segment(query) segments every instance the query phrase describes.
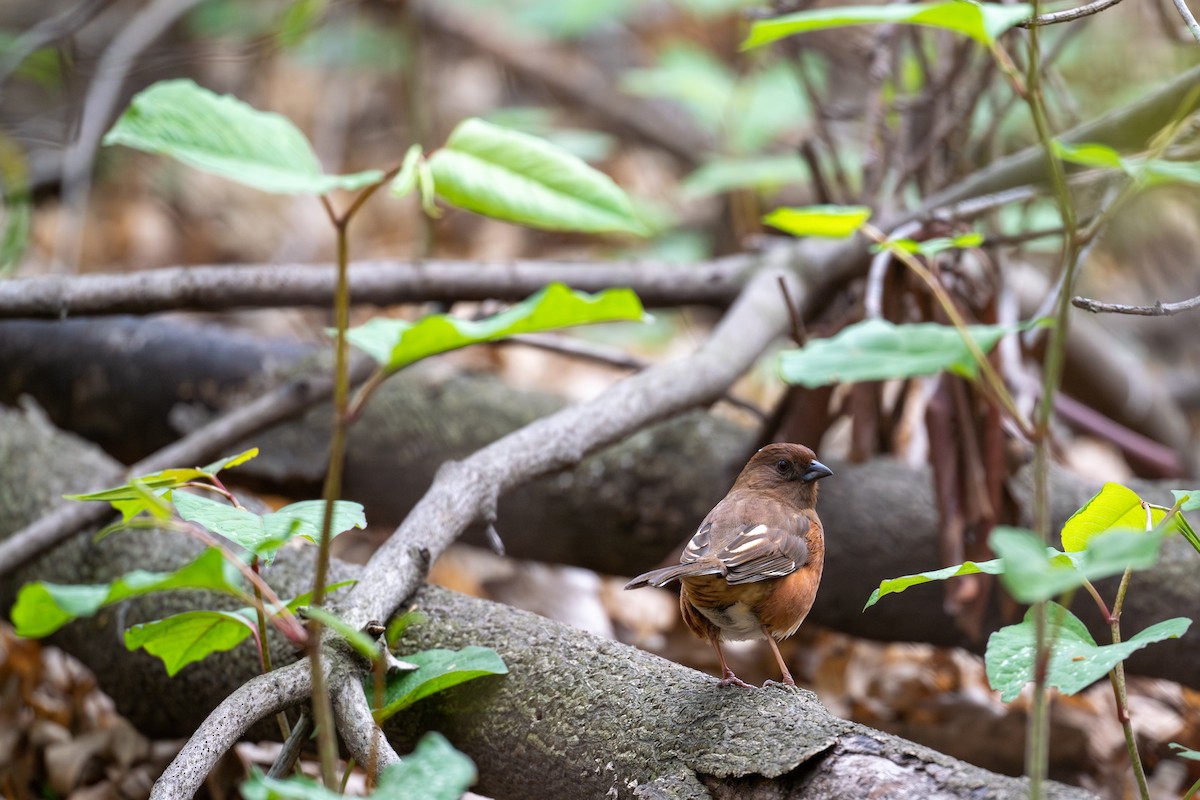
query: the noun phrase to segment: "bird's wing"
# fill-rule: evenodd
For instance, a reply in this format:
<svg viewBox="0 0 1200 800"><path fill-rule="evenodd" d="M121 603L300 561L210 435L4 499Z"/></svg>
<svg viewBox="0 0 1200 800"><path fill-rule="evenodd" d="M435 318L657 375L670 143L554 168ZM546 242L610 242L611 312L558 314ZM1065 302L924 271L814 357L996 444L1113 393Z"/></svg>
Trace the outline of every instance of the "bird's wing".
<svg viewBox="0 0 1200 800"><path fill-rule="evenodd" d="M788 575L808 562L809 553L805 537L811 525L811 519L800 511L775 503L765 502L754 496L742 497L728 497L711 512L686 547L680 561L685 564L718 561L724 566L726 581L731 584L747 583Z"/></svg>

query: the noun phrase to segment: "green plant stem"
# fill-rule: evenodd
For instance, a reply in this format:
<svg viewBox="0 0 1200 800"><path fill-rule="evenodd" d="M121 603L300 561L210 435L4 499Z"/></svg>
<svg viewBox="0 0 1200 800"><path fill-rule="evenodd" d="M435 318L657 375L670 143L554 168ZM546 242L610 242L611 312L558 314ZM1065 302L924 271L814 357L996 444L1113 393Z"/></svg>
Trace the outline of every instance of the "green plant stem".
<svg viewBox="0 0 1200 800"><path fill-rule="evenodd" d="M380 180L359 192L345 212L339 215L334 210L327 196L322 196L321 201L336 232L338 271L334 307L336 329L332 436L327 472L322 494L325 504L312 595L312 605L318 607L324 604L329 563L334 504L341 494L346 445L351 421L348 411L350 386L348 329L350 300L348 238L349 223L367 200L381 187L393 179L402 166L396 165L387 171ZM323 785L328 789L335 790L338 784L336 765L338 753L331 703L326 687L322 663L321 636L322 626L318 620L310 618L308 623L310 660L312 672L312 707L317 733Z"/></svg>
<svg viewBox="0 0 1200 800"><path fill-rule="evenodd" d="M267 623L263 595L259 586L255 583L254 588L256 619L258 631L258 639L262 669L264 674L271 672L273 669L267 636ZM285 712L280 712L275 715L283 742L290 736L290 729ZM261 563L258 556L253 556L250 566L255 575L260 574Z"/></svg>
<svg viewBox="0 0 1200 800"><path fill-rule="evenodd" d="M1047 544L1050 536L1049 467L1050 427L1054 397L1060 383L1063 366L1071 293L1078 261L1078 243L1076 237L1076 218L1061 161L1055 156L1041 88L1039 31L1036 26L1029 30L1028 65L1023 96L1029 107L1039 141L1045 154L1053 188L1064 225L1063 250L1061 262L1065 278L1061 282L1056 310L1056 323L1051 332L1045 357L1042 394L1035 421L1034 496L1035 529ZM1035 685L1027 735L1026 772L1030 776L1030 800L1041 800L1048 771L1049 729L1049 713L1046 675L1049 657L1046 633L1044 603L1039 603L1037 608ZM1040 0L1033 0L1032 17L1040 16Z"/></svg>
<svg viewBox="0 0 1200 800"><path fill-rule="evenodd" d="M1200 780L1197 780L1197 782L1193 784L1181 799L1182 800L1191 800L1200 790Z"/></svg>
<svg viewBox="0 0 1200 800"><path fill-rule="evenodd" d="M1119 661L1110 672L1110 678L1113 688L1119 719L1121 723L1127 748L1140 796L1144 800L1151 800L1143 763L1140 758L1129 712L1127 692L1123 663ZM1119 621L1125 595L1132 573L1132 569L1127 569L1123 575L1109 621L1113 644L1118 644L1122 641Z"/></svg>
<svg viewBox="0 0 1200 800"><path fill-rule="evenodd" d="M324 603L329 560L334 503L340 496L348 427L347 411L349 390L348 347L347 337L349 308L347 217L335 214L326 197L321 198L336 230L338 275L335 297L335 349L334 414L330 453L322 495L325 505L312 594L312 605L319 607ZM336 790L339 785L336 770L338 751L330 697L326 689L321 646L322 624L311 616L308 622L310 660L312 671L312 707L317 733L322 779L325 789Z"/></svg>
<svg viewBox="0 0 1200 800"><path fill-rule="evenodd" d="M265 600L281 610L270 618L283 635L298 646L305 643L305 634L303 628L268 584L238 556L206 530L194 524L184 523L174 528L183 532L208 547L214 548L246 578L254 588L256 593L261 592ZM241 594L249 603L253 600Z"/></svg>

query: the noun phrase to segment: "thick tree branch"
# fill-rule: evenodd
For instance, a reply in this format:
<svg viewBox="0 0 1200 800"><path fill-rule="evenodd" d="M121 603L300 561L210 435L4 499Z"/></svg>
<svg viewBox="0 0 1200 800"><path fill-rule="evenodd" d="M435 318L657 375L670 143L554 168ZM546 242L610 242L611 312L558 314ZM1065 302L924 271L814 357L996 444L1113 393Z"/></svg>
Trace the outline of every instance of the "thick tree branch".
<svg viewBox="0 0 1200 800"><path fill-rule="evenodd" d="M434 646L458 648L483 642L497 650L509 667L508 676L484 678L457 688L453 693L418 704L388 723L387 732L402 751L427 730L439 730L475 760L480 772L479 792L500 798L527 797L772 798L887 797L896 800L927 798L1025 798L1026 781L994 775L906 741L832 716L809 692L777 686L742 690L718 687L716 678L530 614L436 588L425 588L416 600L431 622L411 629L401 642L401 653ZM1054 786L1052 797L1090 797L1082 789Z"/></svg>
<svg viewBox="0 0 1200 800"><path fill-rule="evenodd" d="M179 753L154 785L151 794L152 800L187 800L195 795L220 758L257 722L307 700L311 692L311 677L307 661L300 661L245 682L216 707Z"/></svg>
<svg viewBox="0 0 1200 800"><path fill-rule="evenodd" d="M390 765L399 763L401 759L383 732L374 721L364 690L359 671L345 668L347 664L343 661L331 668L330 693L339 733L351 755L363 769L369 769L373 766L376 777Z"/></svg>

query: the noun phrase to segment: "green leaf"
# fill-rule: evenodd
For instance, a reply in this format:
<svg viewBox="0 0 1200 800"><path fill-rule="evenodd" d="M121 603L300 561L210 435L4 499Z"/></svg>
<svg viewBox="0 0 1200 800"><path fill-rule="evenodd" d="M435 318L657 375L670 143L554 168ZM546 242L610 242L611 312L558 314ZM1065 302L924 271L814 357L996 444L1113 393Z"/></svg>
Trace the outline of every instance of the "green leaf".
<svg viewBox="0 0 1200 800"><path fill-rule="evenodd" d="M1105 145L1096 143L1085 143L1075 144L1053 139L1052 146L1055 154L1063 161L1083 166L1122 170L1126 170L1126 164L1117 151Z"/></svg>
<svg viewBox="0 0 1200 800"><path fill-rule="evenodd" d="M436 189L434 176L429 161L423 158L417 161L416 165L417 185L423 211L431 218L441 218L442 210L436 205Z"/></svg>
<svg viewBox="0 0 1200 800"><path fill-rule="evenodd" d="M1178 743L1172 742L1168 746L1176 751L1173 755L1186 759L1200 761L1200 751L1193 750Z"/></svg>
<svg viewBox="0 0 1200 800"><path fill-rule="evenodd" d="M255 447L234 455L222 458L204 467L203 472L211 476L214 476L221 471L239 466L251 460L259 455L259 448Z"/></svg>
<svg viewBox="0 0 1200 800"><path fill-rule="evenodd" d="M394 618L387 624L386 639L389 647L394 649L397 643L409 627L424 624L428 621L429 617L419 610L412 609Z"/></svg>
<svg viewBox="0 0 1200 800"><path fill-rule="evenodd" d="M656 65L649 68L629 70L621 76L621 88L626 92L635 95L670 99L682 105L702 128L716 135L722 131L737 85L737 77L725 64L706 49L690 43L674 43L663 50L658 56Z"/></svg>
<svg viewBox="0 0 1200 800"><path fill-rule="evenodd" d="M491 217L540 228L588 232L621 231L645 236L647 228L635 215L628 197L610 178L569 153L537 137L499 127L478 119L469 119L457 126L445 145L431 156L428 163L438 195L455 206Z"/></svg>
<svg viewBox="0 0 1200 800"><path fill-rule="evenodd" d="M128 650L141 648L162 660L169 676L174 676L186 665L201 660L214 652L230 650L252 635L255 624L239 613L204 610L180 613L158 620L135 625L125 631L124 640Z"/></svg>
<svg viewBox="0 0 1200 800"><path fill-rule="evenodd" d="M1066 552L1084 551L1091 537L1110 529L1145 530L1148 514L1138 494L1119 484L1110 482L1104 484L1101 490L1067 520L1061 532L1063 547ZM1151 509L1149 515L1154 526L1165 516L1165 512Z"/></svg>
<svg viewBox="0 0 1200 800"><path fill-rule="evenodd" d="M1174 618L1157 623L1121 643L1098 646L1082 622L1065 608L1049 601L1046 606L1046 640L1051 648L1046 683L1069 695L1075 694L1106 675L1116 665L1147 645L1170 638L1177 638L1185 633L1191 621L1185 618ZM1021 624L1001 628L989 638L985 658L986 671L992 688L1001 692L1003 701L1010 702L1016 698L1025 684L1032 681L1036 656L1035 610L1030 608Z"/></svg>
<svg viewBox="0 0 1200 800"><path fill-rule="evenodd" d="M184 520L196 523L240 545L269 563L279 548L292 538L297 536L316 542L320 537L325 506L325 500L304 501L288 505L274 512L261 515L201 496L177 491L172 498L177 511ZM366 524L362 505L347 501L335 501L331 537L354 528L364 528Z"/></svg>
<svg viewBox="0 0 1200 800"><path fill-rule="evenodd" d="M426 697L470 680L488 675L508 674L507 667L496 652L486 647L469 646L458 651L433 649L404 656L405 661L418 665L418 669L410 672L389 674L385 691L383 708L375 710L374 715L377 722L381 722Z"/></svg>
<svg viewBox="0 0 1200 800"><path fill-rule="evenodd" d="M477 778L475 767L470 758L458 751L439 733L431 732L424 735L413 752L399 762L385 769L371 798L377 800L458 800ZM244 800L341 800L342 794L327 789L308 777L292 776L285 779L270 778L253 769L251 776L240 788Z"/></svg>
<svg viewBox="0 0 1200 800"><path fill-rule="evenodd" d="M976 232L970 232L952 237L942 237L925 240L920 242L910 239L889 240L882 244L876 244L871 247L871 252L878 252L886 248L891 250L895 250L932 257L950 249L968 249L980 246L984 240L983 234Z"/></svg>
<svg viewBox="0 0 1200 800"><path fill-rule="evenodd" d="M1094 143L1072 144L1056 140L1052 143L1057 156L1064 161L1089 167L1120 170L1140 181L1142 186L1151 186L1163 183L1181 182L1186 183L1200 183L1200 161L1173 161L1140 157L1124 158L1115 150L1105 145Z"/></svg>
<svg viewBox="0 0 1200 800"><path fill-rule="evenodd" d="M160 498L170 491L192 481L210 480L222 470L238 466L257 456L259 452L258 448L252 448L237 454L220 459L202 468L170 468L146 475L132 478L126 483L116 487L91 493L64 495L65 499L77 501L108 501L122 516L126 522L141 513L155 510L161 503Z"/></svg>
<svg viewBox="0 0 1200 800"><path fill-rule="evenodd" d="M477 779L475 767L470 758L457 750L439 733L431 732L424 735L413 752L396 765L389 767L380 778L379 785L372 797L376 800L410 800L415 797L424 800L458 800Z"/></svg>
<svg viewBox="0 0 1200 800"><path fill-rule="evenodd" d="M1171 493L1175 499L1176 503L1182 502L1180 506L1180 512L1194 511L1200 508L1200 489L1196 490L1171 490Z"/></svg>
<svg viewBox="0 0 1200 800"><path fill-rule="evenodd" d="M801 159L793 154L778 155L743 159L721 158L710 161L687 176L681 184L682 193L686 196L697 197L718 194L737 189L752 189L769 192L788 184L797 184L808 180L808 170Z"/></svg>
<svg viewBox="0 0 1200 800"><path fill-rule="evenodd" d="M315 606L309 606L305 612L308 616L317 620L323 625L333 630L344 639L363 657L372 661L380 655L376 642L367 634L360 630L354 628L336 615L321 607Z"/></svg>
<svg viewBox="0 0 1200 800"><path fill-rule="evenodd" d="M1003 563L999 558L987 561L979 562L968 561L961 564L940 569L883 580L872 594L864 607L864 611L886 595L903 592L909 587L935 581L940 581L959 576L982 573L996 575L1003 573Z"/></svg>
<svg viewBox="0 0 1200 800"><path fill-rule="evenodd" d="M927 323L896 325L885 320L869 319L848 326L832 337L812 340L804 348L785 351L780 354L780 373L785 382L811 388L836 383L883 380L933 374L945 369L972 379L977 373L977 364L958 330L952 326ZM996 346L1002 337L1028 326L973 325L966 328L979 350L986 354Z"/></svg>
<svg viewBox="0 0 1200 800"><path fill-rule="evenodd" d="M104 138L104 145L120 144L148 152L168 155L186 165L269 192L293 194L324 194L335 189L356 190L381 180L382 174L378 169L349 175L324 175L316 156L306 138L290 120L278 114L259 111L231 96L216 94L185 79L158 82L139 93Z"/></svg>
<svg viewBox="0 0 1200 800"><path fill-rule="evenodd" d="M993 44L1001 34L1032 15L1032 7L1027 4L1002 5L987 3L982 4L960 0L937 3L893 4L877 6L847 6L809 10L756 21L740 47L745 51L789 36L812 31L866 24L910 24L933 27L965 35L984 44Z"/></svg>
<svg viewBox="0 0 1200 800"><path fill-rule="evenodd" d="M93 615L101 608L130 598L155 592L176 589L204 589L241 597L240 576L235 567L226 561L218 549L210 547L188 564L173 572L153 572L138 570L128 573L110 584L65 585L42 582L29 583L21 587L11 613L16 632L20 636L38 638L50 635L73 620Z"/></svg>
<svg viewBox="0 0 1200 800"><path fill-rule="evenodd" d="M395 197L403 197L417 187L418 179L418 166L422 160L423 150L419 144L414 144L407 150L400 169L391 183L390 190Z"/></svg>
<svg viewBox="0 0 1200 800"><path fill-rule="evenodd" d="M1025 530L1001 526L994 529L989 539L989 546L1003 561L1001 579L1009 593L1020 602L1031 603L1049 599L1082 585L1085 580L1092 581L1124 572L1127 568L1142 569L1153 565L1157 559L1163 534L1114 529L1092 537L1084 551L1064 554L1044 547L1034 534Z"/></svg>
<svg viewBox="0 0 1200 800"><path fill-rule="evenodd" d="M805 118L812 117L796 75L798 64L780 60L743 76L736 86L729 106L725 111L728 147L733 154L757 154L786 132L804 124Z"/></svg>
<svg viewBox="0 0 1200 800"><path fill-rule="evenodd" d="M864 206L844 206L818 205L798 208L778 208L762 217L762 221L793 236L811 236L824 238L843 239L854 235L871 216L871 210Z"/></svg>
<svg viewBox="0 0 1200 800"><path fill-rule="evenodd" d="M293 775L283 779L272 778L265 775L256 768L252 768L251 776L241 785L240 789L243 800L342 800L343 796L338 792L327 789L316 781L308 777Z"/></svg>
<svg viewBox="0 0 1200 800"><path fill-rule="evenodd" d="M574 291L561 284L554 283L505 311L480 321L462 320L446 314L430 315L415 323L377 317L347 332L350 342L368 354L391 372L432 355L478 343L497 341L518 334L554 330L572 326L614 321L639 321L647 318L638 297L630 289L612 289L593 294Z"/></svg>
<svg viewBox="0 0 1200 800"><path fill-rule="evenodd" d="M1144 181L1146 185L1154 185L1162 183L1180 182L1194 184L1200 183L1200 162L1194 161L1171 161L1160 159L1143 161L1139 163L1135 162L1134 170L1137 176Z"/></svg>

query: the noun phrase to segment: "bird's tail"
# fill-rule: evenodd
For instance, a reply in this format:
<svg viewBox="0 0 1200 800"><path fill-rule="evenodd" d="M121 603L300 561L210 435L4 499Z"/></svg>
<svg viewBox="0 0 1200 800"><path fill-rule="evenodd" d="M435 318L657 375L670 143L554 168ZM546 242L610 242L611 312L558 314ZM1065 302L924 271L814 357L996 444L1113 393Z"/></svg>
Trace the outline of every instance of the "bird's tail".
<svg viewBox="0 0 1200 800"><path fill-rule="evenodd" d="M679 564L647 572L631 580L624 588L627 590L641 588L647 586L662 587L671 582L682 578L702 575L725 574L722 565L702 562L692 562Z"/></svg>

